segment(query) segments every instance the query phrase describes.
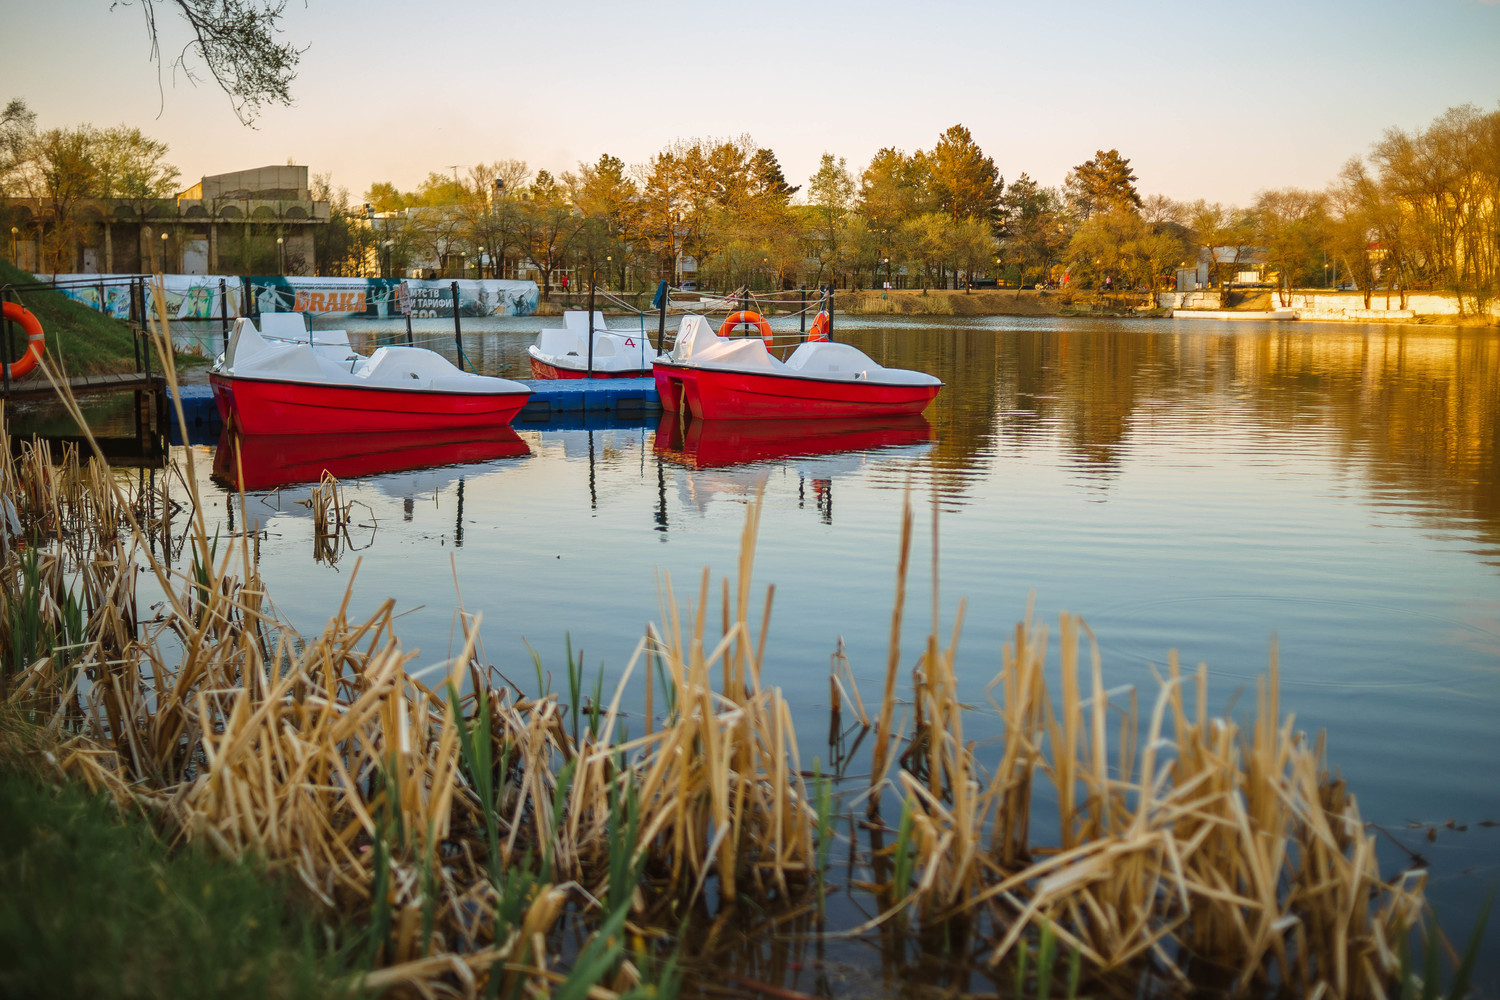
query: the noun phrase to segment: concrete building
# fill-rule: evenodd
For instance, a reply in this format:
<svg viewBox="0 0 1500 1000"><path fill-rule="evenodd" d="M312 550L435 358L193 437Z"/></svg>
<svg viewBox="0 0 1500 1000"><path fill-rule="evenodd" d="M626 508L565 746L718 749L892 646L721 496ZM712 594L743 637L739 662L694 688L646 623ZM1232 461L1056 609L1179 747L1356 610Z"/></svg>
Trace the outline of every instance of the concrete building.
<svg viewBox="0 0 1500 1000"><path fill-rule="evenodd" d="M75 273L306 274L313 273L315 227L330 221L330 203L312 201L306 166L284 165L207 176L171 199L85 199L72 206L66 227L58 228L55 208L44 199L6 199L4 205L10 228L10 256L19 267L36 272L47 270Z"/></svg>

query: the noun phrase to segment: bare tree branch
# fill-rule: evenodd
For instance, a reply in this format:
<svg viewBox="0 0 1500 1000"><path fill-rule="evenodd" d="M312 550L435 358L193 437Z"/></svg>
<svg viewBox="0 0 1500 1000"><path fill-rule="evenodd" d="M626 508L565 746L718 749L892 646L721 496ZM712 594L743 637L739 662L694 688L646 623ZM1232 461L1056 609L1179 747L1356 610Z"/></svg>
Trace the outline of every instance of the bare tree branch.
<svg viewBox="0 0 1500 1000"><path fill-rule="evenodd" d="M278 41L279 21L286 7L286 0L112 0L111 9L138 5L143 15L151 45L150 60L157 66L159 82L162 63L157 14L158 4L170 4L186 23L192 36L171 65L193 82L199 80L189 59L193 54L202 60L209 74L230 99L237 118L250 127L267 104L292 105L290 89L302 51L290 43Z"/></svg>

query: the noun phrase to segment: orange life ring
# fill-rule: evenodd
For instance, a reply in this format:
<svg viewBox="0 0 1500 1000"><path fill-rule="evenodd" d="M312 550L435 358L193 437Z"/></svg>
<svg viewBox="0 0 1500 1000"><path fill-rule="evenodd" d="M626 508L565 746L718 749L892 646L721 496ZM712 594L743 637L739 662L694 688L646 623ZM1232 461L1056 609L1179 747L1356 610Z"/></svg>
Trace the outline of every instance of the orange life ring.
<svg viewBox="0 0 1500 1000"><path fill-rule="evenodd" d="M3 303L3 314L5 318L19 323L28 336L28 347L19 359L4 366L7 375L12 379L18 379L29 373L40 359L45 349L44 335L42 327L36 316L18 303L7 301Z"/></svg>
<svg viewBox="0 0 1500 1000"><path fill-rule="evenodd" d="M763 342L768 349L773 346L773 335L769 324L759 313L752 311L738 311L729 315L719 329L718 333L719 337L727 337L730 331L742 324L753 324L761 331Z"/></svg>
<svg viewBox="0 0 1500 1000"><path fill-rule="evenodd" d="M828 342L829 317L827 311L820 311L815 318L808 336L808 342Z"/></svg>

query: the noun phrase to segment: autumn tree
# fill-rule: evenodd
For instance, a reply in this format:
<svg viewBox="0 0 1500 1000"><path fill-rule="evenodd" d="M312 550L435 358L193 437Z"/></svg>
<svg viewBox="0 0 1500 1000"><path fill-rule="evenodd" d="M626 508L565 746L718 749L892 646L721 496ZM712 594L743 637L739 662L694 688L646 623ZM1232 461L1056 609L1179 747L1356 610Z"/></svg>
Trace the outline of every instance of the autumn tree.
<svg viewBox="0 0 1500 1000"><path fill-rule="evenodd" d="M1095 157L1073 168L1064 182L1069 209L1082 222L1099 212L1108 212L1121 208L1138 210L1143 202L1135 186L1136 176L1131 172L1129 159L1121 157L1117 149L1098 150Z"/></svg>
<svg viewBox="0 0 1500 1000"><path fill-rule="evenodd" d="M578 172L563 177L571 198L583 216L598 227L604 250L605 264L612 264L621 289L626 288L630 263L629 254L633 250L638 232L640 214L638 202L639 191L621 159L603 153L594 164L580 163Z"/></svg>
<svg viewBox="0 0 1500 1000"><path fill-rule="evenodd" d="M14 98L9 101L0 113L0 196L8 196L15 176L29 154L29 148L35 136L36 115L22 99Z"/></svg>
<svg viewBox="0 0 1500 1000"><path fill-rule="evenodd" d="M1042 187L1023 172L1005 191L1001 204L1003 220L1001 243L1002 261L1017 269L1020 285L1044 281L1054 265L1060 262L1070 234L1070 227L1060 195L1055 189Z"/></svg>
<svg viewBox="0 0 1500 1000"><path fill-rule="evenodd" d="M43 262L53 271L71 270L87 227L78 213L80 202L96 195L100 171L100 132L90 124L70 128L54 128L40 132L32 144L26 182L29 195L42 203L40 237Z"/></svg>
<svg viewBox="0 0 1500 1000"><path fill-rule="evenodd" d="M517 237L527 256L542 275L542 299L550 300L551 276L565 261L572 241L586 221L566 199L564 189L548 171L540 170L531 184L517 218Z"/></svg>
<svg viewBox="0 0 1500 1000"><path fill-rule="evenodd" d="M966 127L956 123L942 134L932 152L925 155L933 195L940 210L948 214L952 222L974 218L990 221L997 219L1004 185L992 158L985 156Z"/></svg>
<svg viewBox="0 0 1500 1000"><path fill-rule="evenodd" d="M1484 112L1469 104L1444 111L1425 129L1412 132L1392 128L1373 147L1370 158L1379 187L1370 192L1381 202L1399 207L1411 220L1396 268L1410 274L1415 281L1457 294L1461 310L1484 312L1500 286L1500 111Z"/></svg>
<svg viewBox="0 0 1500 1000"><path fill-rule="evenodd" d="M855 183L844 158L836 158L826 151L821 158L819 168L810 179L808 189L810 228L809 236L810 250L808 256L818 261L818 273L815 280L821 282L825 270L834 275L847 266L850 248L848 234L855 207Z"/></svg>
<svg viewBox="0 0 1500 1000"><path fill-rule="evenodd" d="M1222 285L1225 274L1237 273L1241 260L1250 252L1253 233L1253 222L1247 212L1233 206L1226 206L1220 203L1210 203L1200 199L1187 207L1185 211L1188 226L1199 254L1207 257L1209 268L1209 284Z"/></svg>
<svg viewBox="0 0 1500 1000"><path fill-rule="evenodd" d="M1289 306L1292 286L1306 283L1307 276L1318 266L1315 262L1325 244L1326 228L1324 204L1321 194L1293 188L1260 192L1251 210L1254 221L1253 241L1264 252L1267 263L1279 272L1278 286L1280 305Z"/></svg>
<svg viewBox="0 0 1500 1000"><path fill-rule="evenodd" d="M675 153L668 149L652 157L648 163L636 168L636 179L640 190L639 213L640 234L648 252L657 258L659 274L674 275L675 259L681 248L678 231L681 219L683 202L681 175Z"/></svg>

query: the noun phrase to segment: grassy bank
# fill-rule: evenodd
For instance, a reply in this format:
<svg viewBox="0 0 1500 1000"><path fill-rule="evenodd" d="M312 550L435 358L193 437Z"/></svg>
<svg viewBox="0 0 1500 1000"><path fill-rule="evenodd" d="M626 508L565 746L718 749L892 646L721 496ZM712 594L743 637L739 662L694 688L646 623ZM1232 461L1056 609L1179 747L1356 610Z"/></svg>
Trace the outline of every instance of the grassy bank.
<svg viewBox="0 0 1500 1000"><path fill-rule="evenodd" d="M50 782L24 768L27 723L12 717L0 725L0 756L10 756L11 766L0 765L0 995L111 1000L198 1000L227 997L322 1000L353 995L340 958L290 890L253 863L212 856L200 847L171 851L142 816L120 816L113 803L75 784Z"/></svg>
<svg viewBox="0 0 1500 1000"><path fill-rule="evenodd" d="M1064 303L1054 294L1030 290L928 291L912 290L890 291L869 290L857 292L839 292L835 299L838 311L858 315L874 315L878 314L909 315L976 316L993 315L1040 316L1056 315Z"/></svg>
<svg viewBox="0 0 1500 1000"><path fill-rule="evenodd" d="M33 275L14 267L9 261L0 260L0 285L14 286L19 301L40 319L46 338L46 357L72 376L133 371L135 366L135 345L133 332L126 323L104 315L57 292L35 288ZM17 327L17 350L24 349L24 337Z"/></svg>

